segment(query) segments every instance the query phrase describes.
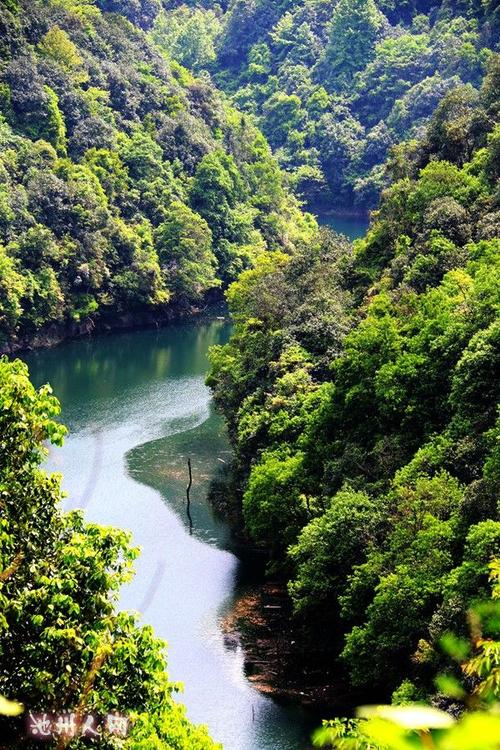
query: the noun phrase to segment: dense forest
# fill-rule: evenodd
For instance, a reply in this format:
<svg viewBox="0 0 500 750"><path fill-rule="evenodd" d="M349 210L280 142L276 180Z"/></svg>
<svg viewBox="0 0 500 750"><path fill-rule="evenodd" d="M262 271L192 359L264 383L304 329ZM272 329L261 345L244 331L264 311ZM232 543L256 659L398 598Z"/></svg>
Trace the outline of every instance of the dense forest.
<svg viewBox="0 0 500 750"><path fill-rule="evenodd" d="M228 422L244 484L243 515L251 537L269 550L273 565L285 571L296 617L302 622L307 646L336 663L340 658L353 686L378 695L427 696L440 663L439 641L446 631L460 632L466 625L466 611L473 601L488 593L488 562L500 549L498 419L500 370L499 347L499 127L497 123L500 76L499 59L494 58L477 99L469 100L467 88L450 92L440 103L421 145L405 144L392 153L393 184L386 190L366 238L351 245L327 232L292 257L279 253L269 256L229 288L228 301L237 328L230 344L213 350L210 383ZM457 134L452 149L446 134Z"/></svg>
<svg viewBox="0 0 500 750"><path fill-rule="evenodd" d="M468 0L403 0L298 0L234 0L228 3L167 1L168 10L158 18L152 36L170 55L195 71L206 70L242 111L252 114L270 142L298 194L313 203L341 205L350 211L376 207L381 189L388 183L385 166L391 147L403 140L420 139L434 110L445 94L463 84L471 97L480 84L491 50L497 47L500 37L500 11L497 2Z"/></svg>
<svg viewBox="0 0 500 750"><path fill-rule="evenodd" d="M263 252L280 248L290 252L295 242L308 238L315 222L301 215L289 194L266 141L250 121L225 103L209 83L197 78L174 62L167 62L146 38L144 31L119 14L102 13L99 8L114 10L112 3L55 0L50 2L1 2L0 11L0 346L31 339L54 324L76 328L92 319L151 316L161 318L201 301L206 293L232 281Z"/></svg>
<svg viewBox="0 0 500 750"><path fill-rule="evenodd" d="M59 326L64 335L90 329L99 320L141 322L146 314L158 321L203 302L206 293L226 285L266 251L290 252L316 232L315 219L302 215L263 137L250 121L225 102L208 82L194 78L184 67L166 60L147 38L145 28L153 21L157 5L69 0L30 2L1 0L0 15L0 347L6 350L46 341ZM41 469L48 441L60 445L65 431L57 422L58 405L49 388L33 389L24 363L0 360L0 694L22 702L32 710L73 710L101 715L119 711L134 717L134 730L120 747L198 750L215 747L205 730L191 726L173 695L177 690L165 673L164 645L132 615L116 611L118 588L129 579L135 552L126 533L86 523L80 513L62 514L60 478ZM0 728L2 742L13 732L8 746L26 745L23 721L8 719ZM103 736L98 746L117 747L117 738Z"/></svg>
<svg viewBox="0 0 500 750"><path fill-rule="evenodd" d="M342 678L352 699L404 704L420 700L457 716L466 708L484 709L480 724L431 746L463 750L498 748L498 716L485 712L499 698L500 652L498 617L500 534L500 186L500 10L495 0L296 0L234 0L218 3L141 0L0 0L0 351L8 352L102 327L170 321L225 295L235 327L230 343L212 349L208 383L226 421L234 450L233 509L243 538L267 557L269 570L286 588L298 651ZM101 736L101 748L203 750L216 747L206 730L190 724L165 670L164 644L117 605L119 588L130 579L136 552L127 533L87 522L81 512L61 512L61 478L43 469L48 444L60 445L66 435L50 385L35 390L23 362L0 358L0 694L38 710L128 714L134 721L129 739ZM376 718L369 736L354 722L329 721L314 742L322 746L408 750L419 738L382 732ZM318 224L301 206L304 201L355 211L375 208L366 237L353 243ZM2 719L2 738L10 733L9 747L27 746L18 718Z"/></svg>

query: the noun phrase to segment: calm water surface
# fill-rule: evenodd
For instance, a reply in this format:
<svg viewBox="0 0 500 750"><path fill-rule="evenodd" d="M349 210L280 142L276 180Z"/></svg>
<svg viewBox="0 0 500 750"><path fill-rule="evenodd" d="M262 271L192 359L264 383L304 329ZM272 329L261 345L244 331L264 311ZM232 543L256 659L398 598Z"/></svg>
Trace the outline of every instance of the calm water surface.
<svg viewBox="0 0 500 750"><path fill-rule="evenodd" d="M369 218L364 216L339 216L332 213L317 210L312 207L311 212L316 215L318 222L322 225L330 227L340 234L346 235L349 239L354 240L364 236L369 226Z"/></svg>
<svg viewBox="0 0 500 750"><path fill-rule="evenodd" d="M226 342L230 332L228 324L219 321L171 327L158 331L124 333L67 343L55 349L36 352L26 356L35 384L50 382L62 405L62 418L71 431L63 448L52 451L49 468L63 472L67 508L83 508L89 520L128 529L143 552L136 563L137 577L123 591L121 606L141 612L142 620L154 626L157 634L169 641L169 671L172 679L186 684L182 699L193 722L207 724L213 737L224 744L225 750L305 750L313 721L300 708L284 708L256 692L244 677L242 649L225 645L219 626L220 615L230 606L246 570L232 551L227 524L214 516L206 499L208 487L231 456L221 418L216 415L204 379L208 365L206 356L209 345ZM195 526L190 534L184 507L188 455L193 463L192 517Z"/></svg>

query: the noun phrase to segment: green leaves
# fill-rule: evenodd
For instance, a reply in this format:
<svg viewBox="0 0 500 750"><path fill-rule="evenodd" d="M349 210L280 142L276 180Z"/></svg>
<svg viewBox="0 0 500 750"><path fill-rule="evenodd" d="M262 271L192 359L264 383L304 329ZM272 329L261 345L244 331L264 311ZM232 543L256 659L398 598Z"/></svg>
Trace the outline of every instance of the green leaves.
<svg viewBox="0 0 500 750"><path fill-rule="evenodd" d="M330 500L326 512L321 513L321 506L309 502L310 507L320 516L309 522L302 531L296 544L288 550L289 557L294 564L295 575L289 585L289 591L297 613L305 614L310 618L323 617L327 614L335 618L335 604L345 589L346 581L354 566L363 563L370 546L376 541L383 518L381 510L368 496L346 487Z"/></svg>
<svg viewBox="0 0 500 750"><path fill-rule="evenodd" d="M360 718L369 719L378 718L389 721L406 730L427 730L448 728L454 724L454 720L449 714L429 706L415 704L407 706L365 706L358 709L357 714Z"/></svg>
<svg viewBox="0 0 500 750"><path fill-rule="evenodd" d="M437 676L435 683L438 690L441 694L456 700L463 700L466 696L466 692L457 679L451 675L445 674Z"/></svg>
<svg viewBox="0 0 500 750"><path fill-rule="evenodd" d="M46 475L38 466L44 455L43 443L46 439L59 444L66 430L54 420L60 409L48 386L36 390L29 381L27 367L19 361L0 360L0 501L2 508L0 531L0 649L2 655L0 693L17 696L29 709L90 710L103 715L115 710L139 717L125 746L136 749L142 741L144 748L169 746L178 750L211 750L215 747L205 731L190 724L172 696L175 686L169 682L166 672L164 644L156 639L150 628L140 627L134 614L116 611L119 588L133 575L132 563L139 551L130 547L130 535L124 531L86 523L81 512L62 513L60 507L61 493L59 477ZM23 707L0 697L0 714L14 716L24 711Z"/></svg>
<svg viewBox="0 0 500 750"><path fill-rule="evenodd" d="M325 51L324 64L327 69L327 77L331 86L337 90L346 89L352 82L355 73L363 69L373 55L376 41L382 37L385 19L373 0L340 0L335 8L329 28L329 44Z"/></svg>
<svg viewBox="0 0 500 750"><path fill-rule="evenodd" d="M488 593L488 563L498 550L498 360L498 240L469 241L487 231L476 220L495 205L490 180L492 144L467 163L425 158L419 172L412 165L428 148L411 144L396 155L403 178L388 188L366 238L356 244L354 255L326 236L290 258L266 257L230 287L228 297L237 332L229 344L213 353L213 368L209 381L229 423L244 484L243 507L247 529L287 568L290 596L306 632L306 647L333 668L340 651L352 684L367 689L396 693L404 702L433 692L437 673L447 672L437 685L451 698L459 701L463 689L453 670L444 669L445 658L439 645L444 634L464 627L468 609ZM451 97L437 118L470 117L478 97ZM400 36L378 45L376 53L395 60ZM339 136L340 125L330 113L326 151ZM498 615L485 611L485 635L493 636ZM280 45L290 36L293 18L280 28ZM495 671L484 691L493 693L498 678ZM495 651L483 646L486 660L495 660Z"/></svg>
<svg viewBox="0 0 500 750"><path fill-rule="evenodd" d="M440 645L447 655L459 663L464 661L470 654L470 645L467 640L460 638L449 632L443 635L440 641Z"/></svg>
<svg viewBox="0 0 500 750"><path fill-rule="evenodd" d="M166 279L167 286L178 295L184 295L189 299L201 299L208 290L218 287L220 282L216 275L217 263L212 247L212 233L206 221L186 206L179 202L173 202L166 214L165 221L156 229L155 242L161 266Z"/></svg>
<svg viewBox="0 0 500 750"><path fill-rule="evenodd" d="M500 730L500 718L493 713L477 712L466 714L457 721L449 714L432 707L420 704L414 704L403 707L391 706L368 706L358 709L357 715L361 718L354 720L349 719L328 721L313 736L314 747L327 747L339 750L416 750L433 747L437 750L493 750L498 747L498 738Z"/></svg>
<svg viewBox="0 0 500 750"><path fill-rule="evenodd" d="M296 537L308 517L307 500L301 491L301 480L302 458L301 454L290 455L268 452L254 469L243 499L243 509L246 523L253 537L256 541L270 545L275 549L278 557Z"/></svg>
<svg viewBox="0 0 500 750"><path fill-rule="evenodd" d="M5 716L17 716L21 714L24 710L23 705L14 701L9 700L3 696L0 696L0 715Z"/></svg>
<svg viewBox="0 0 500 750"><path fill-rule="evenodd" d="M207 78L196 79L176 61L168 61L155 44L163 34L171 34L164 47L184 48L187 61L200 66L215 56L212 38L220 26L218 14L180 10L176 26L162 16L150 38L139 27L150 27L160 8L159 0L101 0L51 0L43 6L39 36L33 40L12 20L0 44L4 62L0 93L0 346L4 351L13 340L32 340L42 330L55 324L59 333L103 316L112 321L124 314L163 319L202 301L208 292L232 281L270 248L291 250L311 233L310 220L304 219L261 132L220 97ZM27 9L27 29L36 10L32 3ZM183 225L164 229L172 220ZM97 36L107 41L95 47Z"/></svg>

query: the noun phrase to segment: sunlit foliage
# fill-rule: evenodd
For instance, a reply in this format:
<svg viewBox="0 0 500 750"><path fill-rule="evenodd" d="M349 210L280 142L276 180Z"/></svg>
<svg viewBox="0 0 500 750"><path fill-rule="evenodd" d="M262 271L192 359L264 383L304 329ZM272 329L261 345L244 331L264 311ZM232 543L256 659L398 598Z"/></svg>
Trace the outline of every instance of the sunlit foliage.
<svg viewBox="0 0 500 750"><path fill-rule="evenodd" d="M2 43L0 47L0 290L0 344L2 348L26 342L56 326L65 333L75 333L101 321L166 319L201 302L206 294L235 279L240 271L251 266L262 252L280 247L289 252L310 232L265 141L253 124L230 108L206 79L196 79L176 61L169 62L141 29L150 27L159 9L159 2L68 0L22 2L0 8Z"/></svg>
<svg viewBox="0 0 500 750"><path fill-rule="evenodd" d="M134 615L116 610L119 587L130 579L137 550L131 548L128 533L84 522L81 512L61 513L61 476L48 474L39 466L47 453L46 445L60 446L67 430L55 420L60 408L48 385L37 391L29 381L27 367L19 361L0 360L0 502L1 508L0 545L0 695L13 696L31 711L82 711L103 715L114 710L125 714L134 720L131 736L121 746L129 748L168 747L177 750L205 750L216 748L204 730L188 723L181 705L174 701L176 686L169 682L165 669L165 645L155 638L150 628L139 626ZM2 719L2 739L11 738L10 747L25 746L24 720ZM19 712L0 699L0 714L15 716ZM102 736L99 747L116 747L114 738ZM76 739L68 747L81 747Z"/></svg>
<svg viewBox="0 0 500 750"><path fill-rule="evenodd" d="M230 343L212 351L212 370L208 381L227 420L237 453L237 467L243 484L242 511L249 534L269 552L273 570L283 571L298 625L303 628L304 647L321 654L321 662L338 671L340 658L351 686L380 698L399 690L401 694L430 695L434 676L443 663L439 643L445 631L461 632L469 605L488 594L488 565L500 546L498 428L500 365L499 312L500 304L496 125L490 111L498 96L498 77L493 66L479 96L456 108L462 94L452 93L440 104L424 141L400 147L414 154L405 164L394 163L395 180L385 193L366 237L350 247L325 233L296 257L268 257L229 288L228 301L237 327ZM457 146L444 154L447 132L454 132Z"/></svg>

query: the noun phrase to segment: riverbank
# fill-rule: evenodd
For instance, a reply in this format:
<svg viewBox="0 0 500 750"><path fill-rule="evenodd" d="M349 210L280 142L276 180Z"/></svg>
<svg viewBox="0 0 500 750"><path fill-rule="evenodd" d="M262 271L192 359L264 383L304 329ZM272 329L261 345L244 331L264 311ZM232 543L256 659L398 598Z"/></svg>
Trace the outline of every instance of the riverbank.
<svg viewBox="0 0 500 750"><path fill-rule="evenodd" d="M209 389L204 385L209 347L226 343L232 327L215 316L210 320L200 319L162 328L94 336L64 343L58 348L33 351L25 356L36 387L49 381L62 406L61 419L70 429L63 446L50 453L48 468L64 476L65 510L83 509L87 520L101 525L119 527L131 532L133 544L142 550L135 563L136 577L121 591L120 608L140 612L142 622L154 628L155 634L168 642L169 678L186 686L180 697L192 722L207 725L212 737L223 744L225 750L310 750L309 736L317 725L316 716L296 705L285 706L254 689L245 674L243 650L229 648L219 626L221 611L229 609L254 571L236 555L228 526L212 509L206 499L213 484L218 484L232 458L224 423L214 409ZM187 457L192 459L193 483L191 494L192 528L186 516Z"/></svg>
<svg viewBox="0 0 500 750"><path fill-rule="evenodd" d="M93 334L131 331L152 328L159 328L199 318L208 311L221 306L226 314L223 291L215 289L208 293L200 304L175 302L166 306L160 310L149 310L115 313L97 313L79 322L69 320L52 324L33 333L22 336L6 343L0 343L0 354L14 355L33 350L51 348L66 341L84 338ZM330 209L331 204L326 202L325 206L317 204L306 207L308 211L314 214L321 225L327 226L353 240L363 237L369 225L369 213L351 208Z"/></svg>
<svg viewBox="0 0 500 750"><path fill-rule="evenodd" d="M371 211L368 209L360 209L352 207L338 208L331 208L330 202L328 202L323 205L318 203L313 205L308 205L304 207L304 210L320 218L320 224L323 217L333 220L338 219L350 219L357 220L364 223L369 223Z"/></svg>
<svg viewBox="0 0 500 750"><path fill-rule="evenodd" d="M359 702L342 678L340 668L334 670L326 667L324 650L316 651L298 621L293 617L292 606L286 587L286 581L278 576L265 575L269 558L266 551L255 546L245 529L241 506L241 486L236 468L228 466L223 476L209 494L208 499L217 515L229 525L233 542L232 548L242 562L246 573L246 582L236 596L229 610L225 610L220 619L220 626L228 648L240 648L243 655L245 675L254 688L263 695L271 697L282 705L299 706L315 714L319 724L323 718L331 718L336 715L348 715Z"/></svg>
<svg viewBox="0 0 500 750"><path fill-rule="evenodd" d="M325 668L324 654L313 650L310 643L305 641L301 627L292 619L291 604L283 581L266 579L248 590L236 600L230 612L221 617L221 629L229 645L240 645L244 654L244 667L247 678L255 689L285 705L299 705L317 714L319 723L322 718L331 718L336 715L348 715L356 704L340 674L340 670L336 671Z"/></svg>
<svg viewBox="0 0 500 750"><path fill-rule="evenodd" d="M106 334L156 328L163 328L167 326L196 319L201 319L205 314L209 317L215 317L219 311L226 316L226 309L222 294L218 293L208 296L201 304L171 305L159 311L152 311L148 310L104 315L101 314L87 318L82 322L66 321L52 324L32 334L19 337L7 343L0 344L0 354L15 355L34 350L52 348L68 341L87 337L96 334Z"/></svg>

